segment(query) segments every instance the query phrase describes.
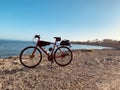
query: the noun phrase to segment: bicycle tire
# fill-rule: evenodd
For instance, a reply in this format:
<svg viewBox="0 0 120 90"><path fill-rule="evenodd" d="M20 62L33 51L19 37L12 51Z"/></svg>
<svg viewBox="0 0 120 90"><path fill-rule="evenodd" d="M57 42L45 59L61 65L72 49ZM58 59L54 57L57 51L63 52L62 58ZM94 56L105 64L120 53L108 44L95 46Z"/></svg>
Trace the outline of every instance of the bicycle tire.
<svg viewBox="0 0 120 90"><path fill-rule="evenodd" d="M40 63L42 59L42 55L41 51L37 48L33 46L30 46L25 48L21 51L20 56L20 61L22 65L29 68L33 68L37 66L38 64L39 66L39 62ZM36 49L34 56L35 57L31 57L31 55L34 49ZM29 66L29 64L30 64L30 65Z"/></svg>
<svg viewBox="0 0 120 90"><path fill-rule="evenodd" d="M59 47L55 50L54 55L54 60L57 64L61 66L65 66L71 63L72 59L73 59L73 55L71 50L67 47L63 46L62 46L60 47ZM62 54L61 52L62 50ZM66 59L66 57L67 57L67 58ZM66 63L66 61L67 61L67 62Z"/></svg>

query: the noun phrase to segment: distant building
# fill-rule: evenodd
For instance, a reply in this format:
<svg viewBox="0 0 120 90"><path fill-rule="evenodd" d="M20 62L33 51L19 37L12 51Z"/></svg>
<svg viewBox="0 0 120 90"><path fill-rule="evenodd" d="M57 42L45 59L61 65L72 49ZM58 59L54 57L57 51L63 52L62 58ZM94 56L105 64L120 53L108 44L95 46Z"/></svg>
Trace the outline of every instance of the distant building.
<svg viewBox="0 0 120 90"><path fill-rule="evenodd" d="M105 39L104 38L103 43L113 43L115 41L111 39Z"/></svg>
<svg viewBox="0 0 120 90"><path fill-rule="evenodd" d="M104 42L97 39L95 40L89 41L88 39L87 43L102 43Z"/></svg>

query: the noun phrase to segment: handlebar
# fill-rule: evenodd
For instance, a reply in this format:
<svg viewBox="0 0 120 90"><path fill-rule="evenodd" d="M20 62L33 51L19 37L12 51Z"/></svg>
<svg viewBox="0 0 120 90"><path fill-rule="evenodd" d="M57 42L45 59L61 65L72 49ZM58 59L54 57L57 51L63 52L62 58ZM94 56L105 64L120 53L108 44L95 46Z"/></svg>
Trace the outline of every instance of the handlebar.
<svg viewBox="0 0 120 90"><path fill-rule="evenodd" d="M40 35L35 35L34 38L36 38L40 39Z"/></svg>

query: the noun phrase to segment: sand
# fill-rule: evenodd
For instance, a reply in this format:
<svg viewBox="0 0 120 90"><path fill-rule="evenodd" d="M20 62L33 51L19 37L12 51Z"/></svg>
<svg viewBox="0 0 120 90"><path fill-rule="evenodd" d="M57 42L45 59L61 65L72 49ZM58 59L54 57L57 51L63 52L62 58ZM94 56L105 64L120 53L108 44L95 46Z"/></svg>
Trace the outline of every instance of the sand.
<svg viewBox="0 0 120 90"><path fill-rule="evenodd" d="M25 67L20 63L19 58L20 57L15 56L10 58L2 59L0 59L0 90L120 90L120 50L91 50L87 51L83 50L77 50L73 51L73 56L74 54L73 60L68 66L62 67L54 63L51 65L49 61L46 60L48 59L44 57L42 61L37 67L30 69Z"/></svg>

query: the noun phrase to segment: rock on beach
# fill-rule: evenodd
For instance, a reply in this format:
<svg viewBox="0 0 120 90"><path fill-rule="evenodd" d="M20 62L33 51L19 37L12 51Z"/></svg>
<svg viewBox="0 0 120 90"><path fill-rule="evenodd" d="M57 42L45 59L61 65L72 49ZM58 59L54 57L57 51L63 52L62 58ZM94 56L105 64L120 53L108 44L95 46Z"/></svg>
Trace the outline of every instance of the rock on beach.
<svg viewBox="0 0 120 90"><path fill-rule="evenodd" d="M73 60L68 66L62 67L58 65L55 63L51 66L49 60L48 62L46 56L45 58L44 56L42 61L37 67L30 69L23 66L22 65L19 60L19 57L15 56L10 58L3 59L2 57L0 60L0 90L120 90L120 50L92 50L88 51L78 50L74 50L73 53Z"/></svg>

